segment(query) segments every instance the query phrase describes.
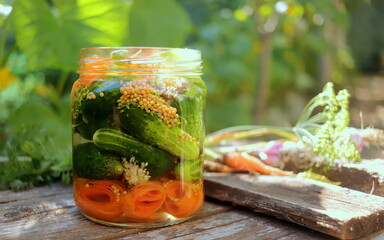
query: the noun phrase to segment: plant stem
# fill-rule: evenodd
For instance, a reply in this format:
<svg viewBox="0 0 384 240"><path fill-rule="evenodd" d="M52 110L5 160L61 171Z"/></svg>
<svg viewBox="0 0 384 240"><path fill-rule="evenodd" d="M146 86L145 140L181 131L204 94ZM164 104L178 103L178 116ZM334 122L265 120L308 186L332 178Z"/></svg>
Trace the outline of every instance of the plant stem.
<svg viewBox="0 0 384 240"><path fill-rule="evenodd" d="M252 143L243 145L229 146L218 147L214 149L216 154L223 154L231 152L239 151L244 152L248 152L256 149L260 149L261 147L265 146L267 142L255 142L257 143Z"/></svg>
<svg viewBox="0 0 384 240"><path fill-rule="evenodd" d="M217 153L213 150L209 148L204 148L204 154L206 159L209 159L213 161L216 161L222 157L221 155Z"/></svg>
<svg viewBox="0 0 384 240"><path fill-rule="evenodd" d="M282 137L288 140L297 141L299 140L297 136L292 133L292 129L287 130L287 129L274 128L262 126L255 125L253 126L242 126L250 129L244 130L239 130L235 128L231 128L227 129L229 131L222 131L211 134L207 136L205 144L208 146L211 146L218 143L223 140L233 140L242 139L250 137L257 137L270 134L274 134Z"/></svg>

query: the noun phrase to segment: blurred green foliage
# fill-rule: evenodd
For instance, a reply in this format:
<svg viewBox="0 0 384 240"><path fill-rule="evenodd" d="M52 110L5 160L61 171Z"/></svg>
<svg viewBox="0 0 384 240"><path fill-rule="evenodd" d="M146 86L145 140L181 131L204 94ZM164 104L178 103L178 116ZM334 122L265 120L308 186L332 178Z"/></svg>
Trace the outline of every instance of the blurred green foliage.
<svg viewBox="0 0 384 240"><path fill-rule="evenodd" d="M54 0L50 1L42 0L31 1L15 0L13 1L0 1L1 25L0 48L0 77L1 81L0 104L1 111L0 116L0 189L22 189L61 180L67 182L71 181L71 127L69 95L70 87L77 77L72 74L76 71L80 48L98 46L150 45L157 46L182 47L191 26L187 13L176 1L170 0L155 1L97 0L70 0L66 1Z"/></svg>
<svg viewBox="0 0 384 240"><path fill-rule="evenodd" d="M256 123L285 126L294 123L309 98L315 95L329 80L341 85L350 84L349 77L355 68L354 61L363 70L373 56L382 54L384 37L377 24L382 18L380 12L384 7L380 0L365 1L259 0L40 0L0 0L0 109L0 189L10 188L19 189L60 180L69 181L71 169L71 133L69 93L72 84L75 80L80 48L98 46L157 46L198 48L203 53L204 77L208 87L206 123L208 132L235 125Z"/></svg>
<svg viewBox="0 0 384 240"><path fill-rule="evenodd" d="M151 46L162 47L167 46L180 47L184 45L186 36L190 29L191 25L189 17L184 10L175 1L163 1L142 0L138 1L134 1L129 19L130 23L129 30L130 34L126 45L143 46Z"/></svg>
<svg viewBox="0 0 384 240"><path fill-rule="evenodd" d="M12 188L15 189L21 189L48 183L54 181L62 180L68 182L70 181L71 166L71 134L69 130L71 129L70 116L69 99L68 95L64 97L59 97L53 87L45 84L44 75L35 73L36 74L29 74L20 80L10 83L8 87L0 92L0 108L3 109L0 116L0 144L2 160L0 163L0 189Z"/></svg>
<svg viewBox="0 0 384 240"><path fill-rule="evenodd" d="M13 10L9 18L10 28L14 34L17 45L26 58L27 67L34 70L38 69L53 68L59 69L65 71L74 71L77 69L76 62L76 56L78 60L79 49L88 46L95 46L99 44L106 45L120 45L127 32L122 30L128 27L128 17L124 20L120 21L116 21L116 16L126 16L129 6L124 1L66 0L68 1L53 0L53 5L49 5L46 0L20 1L16 0L13 4ZM102 22L106 24L99 24Z"/></svg>
<svg viewBox="0 0 384 240"><path fill-rule="evenodd" d="M204 58L205 76L208 86L207 125L209 130L215 130L233 125L242 124L259 123L273 125L289 125L293 123L308 99L321 89L327 80L341 83L345 81L344 74L354 66L343 40L341 43L334 41L333 36L326 37L328 25L332 25L330 31L346 32L348 22L348 16L344 6L335 6L335 1L328 0L324 1L296 0L287 1L247 0L239 1L199 0L197 1L182 1L184 6L189 12L195 27L188 40L190 45L202 50ZM321 69L321 60L326 57L331 60L332 69ZM330 71L325 82L319 75L321 71ZM220 121L215 117L220 115ZM232 113L236 108L236 114Z"/></svg>

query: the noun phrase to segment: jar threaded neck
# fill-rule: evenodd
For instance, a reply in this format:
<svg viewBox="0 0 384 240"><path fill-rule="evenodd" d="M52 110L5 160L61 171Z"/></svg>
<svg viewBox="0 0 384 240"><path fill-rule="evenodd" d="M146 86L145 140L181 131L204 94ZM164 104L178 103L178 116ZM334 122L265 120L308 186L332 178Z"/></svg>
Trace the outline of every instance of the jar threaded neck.
<svg viewBox="0 0 384 240"><path fill-rule="evenodd" d="M136 47L135 47L102 47L98 48L87 48L81 49L80 54L81 59L79 63L80 68L77 72L81 75L83 74L100 75L157 75L201 75L201 56L200 51L191 49L171 48Z"/></svg>

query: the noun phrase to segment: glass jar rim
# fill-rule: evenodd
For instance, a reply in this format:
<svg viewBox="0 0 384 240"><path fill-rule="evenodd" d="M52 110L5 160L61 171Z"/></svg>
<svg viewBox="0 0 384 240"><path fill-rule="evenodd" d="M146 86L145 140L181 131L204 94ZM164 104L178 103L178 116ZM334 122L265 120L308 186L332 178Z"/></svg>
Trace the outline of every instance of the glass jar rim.
<svg viewBox="0 0 384 240"><path fill-rule="evenodd" d="M136 75L149 75L168 74L177 75L181 74L186 75L201 75L201 54L199 50L186 48L156 47L92 47L80 49L79 74L98 74L101 72L108 75L129 75L130 72Z"/></svg>
<svg viewBox="0 0 384 240"><path fill-rule="evenodd" d="M186 48L168 47L158 47L140 46L117 46L119 47L114 46L108 47L110 46L103 46L99 47L91 47L81 48L80 51L82 51L92 49L147 49L164 50L180 49L194 51L198 51L200 50L190 48Z"/></svg>

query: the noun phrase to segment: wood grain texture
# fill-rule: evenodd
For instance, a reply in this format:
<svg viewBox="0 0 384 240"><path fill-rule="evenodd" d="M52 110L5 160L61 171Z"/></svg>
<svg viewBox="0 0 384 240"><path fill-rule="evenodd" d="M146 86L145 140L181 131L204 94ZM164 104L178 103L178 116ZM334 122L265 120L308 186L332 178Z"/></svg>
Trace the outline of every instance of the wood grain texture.
<svg viewBox="0 0 384 240"><path fill-rule="evenodd" d="M207 173L205 176L206 195L223 201L227 201L250 208L256 211L268 214L342 239L354 239L366 236L373 232L379 231L384 229L384 198L336 186L307 179L301 179L293 177L269 176L259 176L247 174L237 174Z"/></svg>
<svg viewBox="0 0 384 240"><path fill-rule="evenodd" d="M312 231L308 229L286 222L277 220L265 215L255 213L246 209L235 208L229 211L201 218L196 218L182 224L135 234L124 237L121 239L154 239L158 240L169 239L202 239L206 240L217 239L266 239L270 240L277 239L284 237L288 240L304 239L319 240L332 240L333 238L327 235Z"/></svg>
<svg viewBox="0 0 384 240"><path fill-rule="evenodd" d="M324 167L313 167L314 172L322 174L326 176L331 180L337 182L341 182L341 186L352 189L360 191L367 193L371 193L380 196L384 196L384 159L370 159L368 160L363 160L359 163L345 163L341 166L337 167L333 167L328 171L324 171ZM298 168L293 162L288 162L285 167L285 171L286 170L297 172L307 170Z"/></svg>
<svg viewBox="0 0 384 240"><path fill-rule="evenodd" d="M251 211L212 199L206 199L202 210L194 217L186 222L168 227L148 229L135 229L104 226L90 221L82 216L74 203L72 196L72 186L56 184L51 186L42 187L20 192L4 191L0 192L0 239L22 239L92 239L96 240L113 239L213 239L221 238L226 239L267 239L271 240L283 238L287 240L306 239L320 240L332 239L327 235L284 221L279 220L272 217Z"/></svg>

